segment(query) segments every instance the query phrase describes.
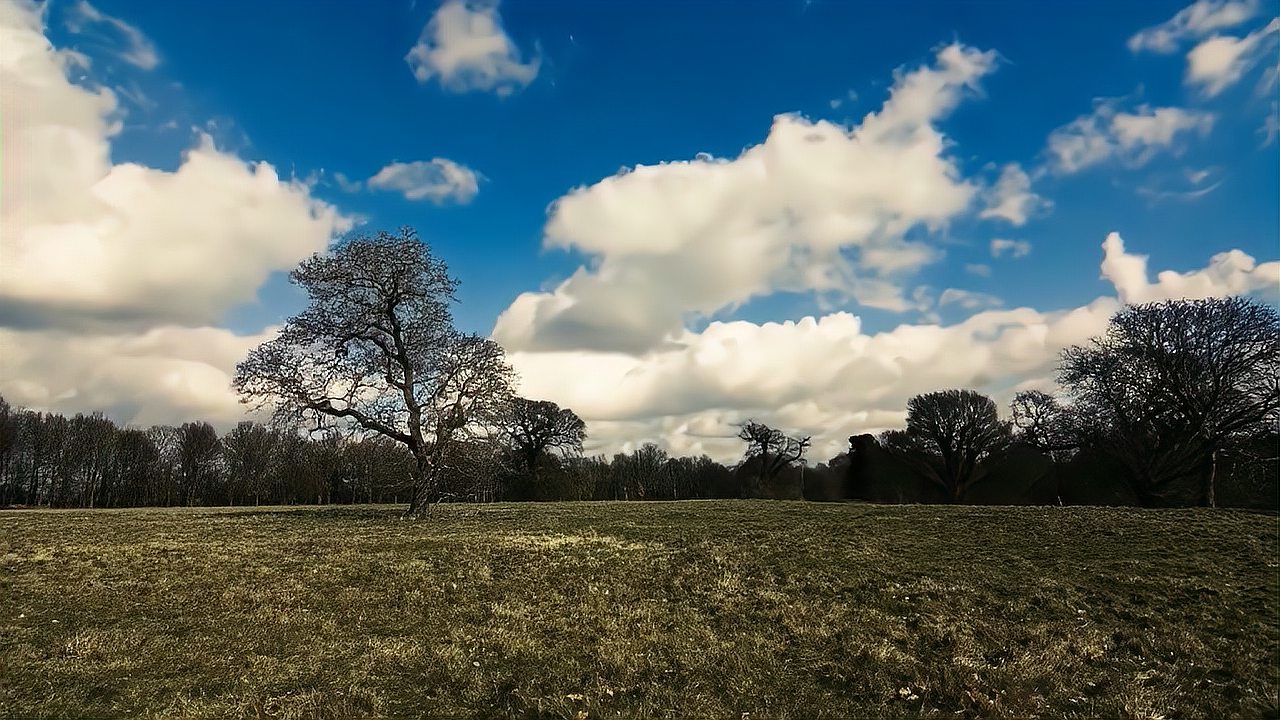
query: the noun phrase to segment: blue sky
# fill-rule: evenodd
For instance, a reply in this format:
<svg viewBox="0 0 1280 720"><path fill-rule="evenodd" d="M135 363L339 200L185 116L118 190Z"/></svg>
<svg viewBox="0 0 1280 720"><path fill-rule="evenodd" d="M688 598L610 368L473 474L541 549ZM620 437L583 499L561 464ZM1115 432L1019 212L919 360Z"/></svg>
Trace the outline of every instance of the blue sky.
<svg viewBox="0 0 1280 720"><path fill-rule="evenodd" d="M1260 257L1275 254L1279 165L1256 133L1270 108L1247 81L1204 104L1182 82L1183 58L1131 53L1125 42L1135 31L1168 20L1185 2L1076 2L1050 10L1039 3L955 2L920 3L780 2L723 3L509 2L500 7L504 28L526 57L541 53L542 67L531 85L515 94L459 93L415 82L403 59L436 8L433 3L253 2L191 3L176 13L170 4L103 1L96 6L145 32L164 60L154 71L121 73L165 101L128 125L113 150L117 159L175 167L195 125L221 120L213 136L223 145L302 177L322 170L365 179L389 162L447 157L483 174L479 194L467 205L415 202L387 193L346 194L322 181L313 193L367 219L368 228L415 225L463 280L458 322L471 331L485 332L516 295L572 273L582 257L539 248L548 205L575 186L590 184L622 167L693 158L699 151L726 158L762 141L775 114L788 113L852 123L884 101L895 68L921 61L938 45L956 40L1001 54L1000 68L983 84L984 96L966 105L944 124L962 166L976 173L987 163L1035 163L1051 130L1090 110L1094 98L1124 97L1155 105L1207 107L1223 113L1211 136L1138 169L1100 168L1043 184L1056 211L1015 230L996 222L958 222L948 230L947 260L921 273L925 282L999 294L1009 304L1054 307L1097 296L1098 240L1119 229L1160 267L1185 269L1204 263L1206 251L1228 243ZM235 329L255 330L297 308L299 301L280 276L262 291L263 304L236 308L226 318ZM1143 198L1137 188L1191 189L1179 171L1220 167L1221 187L1193 203ZM754 319L798 318L819 308L802 295L751 304L744 316ZM1034 252L1016 265L990 262L989 239L1007 236L1033 243ZM109 54L111 48L55 32L58 44ZM991 264L989 279L964 274L964 264ZM899 321L895 314L874 313L876 325Z"/></svg>
<svg viewBox="0 0 1280 720"><path fill-rule="evenodd" d="M1212 255L1235 249L1263 264L1277 257L1280 156L1274 136L1279 2L1256 0L1105 2L587 2L583 0L507 0L503 2L248 2L172 3L51 0L41 13L40 32L57 51L86 59L65 65L63 76L81 91L111 91L118 132L101 131L115 170L130 162L160 173L177 173L206 134L219 155L272 166L281 182L333 214L328 233L413 225L462 280L457 324L503 341L534 388L569 402L586 393L538 377L569 354L593 367L630 355L629 377L657 372L663 346L583 339L596 306L631 305L648 331L702 335L711 322L745 321L741 328L849 313L861 338L909 327L955 327L979 314L1026 308L1045 315L1085 307L1098 297L1127 297L1117 274L1101 270L1103 239L1118 232L1124 243L1114 258L1147 256L1149 282L1163 269L1217 279L1202 292L1275 290L1272 266L1209 270ZM634 212L660 223L682 215L662 197L666 175L633 173L626 188L601 183L624 169L678 162L722 165L768 140L789 153L774 118L792 113L800 127L835 127L851 136L914 76L945 67L953 47L964 77L912 102L935 103L919 141L938 144L918 183L926 192L966 189L952 207L876 210L877 192L833 200L824 219L863 211L888 223L866 239L779 239L791 259L712 295L665 285L695 282L660 270L681 265L679 251L700 255L693 274L714 275L717 265L686 227L654 226L689 240L661 264L639 260L648 250L609 244ZM690 426L722 427L738 414L823 404L796 386L774 397L739 397L727 389L674 409L650 397L586 412L614 448L625 431L688 451L715 451ZM233 288L209 288L214 301L151 326L133 322L129 330L211 327L239 338L262 332L302 306L283 277L302 250L280 251ZM387 167L439 159L462 175L418 177L418 200L404 183L370 181ZM868 409L846 407L834 439L851 428L884 425L894 412L889 399L863 398ZM1017 372L975 370L966 384L999 389L1047 378L1043 362ZM903 149L889 133L884 164L851 160L849 185L863 182ZM736 217L711 217L727 255L752 252L731 233ZM807 190L800 187L773 221L806 223ZM563 213L560 240L551 237L552 205L577 189L578 210ZM31 398L77 397L91 397L76 377ZM915 176L899 174L884 181L909 194ZM841 193L842 178L825 178L813 191ZM739 162L712 184L754 173ZM410 62L414 46L438 52L430 62ZM213 407L190 399L170 404L176 411ZM683 329L652 318L679 312ZM488 54L468 51L466 42L490 42ZM239 255L274 242L268 233ZM999 195L1003 172L1014 182Z"/></svg>

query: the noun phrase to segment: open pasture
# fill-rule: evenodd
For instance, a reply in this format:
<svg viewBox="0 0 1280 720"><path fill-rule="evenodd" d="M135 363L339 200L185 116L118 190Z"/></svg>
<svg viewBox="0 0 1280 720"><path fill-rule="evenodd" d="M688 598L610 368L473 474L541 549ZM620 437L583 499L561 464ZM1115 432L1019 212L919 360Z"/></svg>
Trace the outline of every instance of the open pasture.
<svg viewBox="0 0 1280 720"><path fill-rule="evenodd" d="M12 717L155 715L169 717L515 716L520 717L1181 717L1276 716L1280 641L1280 577L1276 516L1226 511L1027 507L947 507L730 501L723 502L448 505L435 508L428 520L402 521L394 507L17 511L0 513L0 714Z"/></svg>

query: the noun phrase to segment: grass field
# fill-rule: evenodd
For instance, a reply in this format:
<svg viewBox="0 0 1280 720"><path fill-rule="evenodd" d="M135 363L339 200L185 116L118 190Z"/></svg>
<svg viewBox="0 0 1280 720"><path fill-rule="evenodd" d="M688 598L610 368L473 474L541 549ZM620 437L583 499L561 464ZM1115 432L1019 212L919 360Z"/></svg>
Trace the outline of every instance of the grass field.
<svg viewBox="0 0 1280 720"><path fill-rule="evenodd" d="M887 506L734 501L726 502L537 504L439 507L429 521L399 521L396 508L217 510L27 511L0 513L0 713L8 716L347 717L353 716L688 717L1275 717L1280 663L1280 579L1277 517L1224 511Z"/></svg>

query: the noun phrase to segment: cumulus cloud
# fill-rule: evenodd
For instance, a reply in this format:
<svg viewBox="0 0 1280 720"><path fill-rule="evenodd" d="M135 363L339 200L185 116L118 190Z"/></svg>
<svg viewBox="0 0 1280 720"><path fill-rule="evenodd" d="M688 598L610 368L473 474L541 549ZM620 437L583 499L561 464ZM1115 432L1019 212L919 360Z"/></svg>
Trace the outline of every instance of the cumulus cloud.
<svg viewBox="0 0 1280 720"><path fill-rule="evenodd" d="M0 393L13 405L69 414L100 410L119 423L143 426L154 424L178 424L197 419L208 421L225 430L246 417L246 410L230 387L235 365L254 347L274 335L275 327L261 333L241 336L221 328L164 325L133 333L102 332L89 334L57 330L35 331L0 327Z"/></svg>
<svg viewBox="0 0 1280 720"><path fill-rule="evenodd" d="M1122 238L1118 233L1111 232L1104 242L1104 260L1101 267L1103 277L1115 287L1119 299L1126 303L1139 303L1184 298L1197 298L1245 294L1263 290L1275 293L1280 287L1280 262L1273 261L1259 264L1254 258L1237 249L1214 255L1206 268L1192 272L1161 271L1154 282L1149 281L1146 256L1127 253Z"/></svg>
<svg viewBox="0 0 1280 720"><path fill-rule="evenodd" d="M1027 256L1031 251L1031 245L1028 241L1004 239L997 238L990 241L990 250L992 257L998 258L1007 254L1012 258L1021 258Z"/></svg>
<svg viewBox="0 0 1280 720"><path fill-rule="evenodd" d="M1153 108L1147 105L1140 106L1133 112L1120 111L1116 100L1104 100L1096 103L1093 113L1079 117L1070 123L1053 131L1048 138L1047 152L1051 169L1062 174L1070 174L1115 159L1135 167L1144 165L1159 152L1180 152L1180 141L1189 135L1207 135L1213 126L1216 117L1211 113L1174 107Z"/></svg>
<svg viewBox="0 0 1280 720"><path fill-rule="evenodd" d="M678 453L706 453L728 462L741 456L734 425L750 416L790 431L815 436L813 459L822 460L846 448L848 435L900 426L906 402L914 394L940 388L965 387L988 393L1005 406L1018 389L1053 389L1052 372L1061 349L1099 334L1123 301L1234 294L1274 289L1280 277L1280 262L1259 263L1238 250L1215 256L1207 268L1187 273L1161 272L1153 282L1147 279L1145 258L1127 253L1117 234L1104 242L1103 276L1114 283L1118 297L1101 297L1081 307L1045 312L1024 308L982 310L953 325L905 324L885 332L865 333L860 318L844 312L777 323L713 322L700 332L684 330L665 347L644 355L572 350L541 352L518 351L511 354L526 396L550 399L572 408L588 421L592 451L611 452L653 440ZM954 303L964 296L952 291Z"/></svg>
<svg viewBox="0 0 1280 720"><path fill-rule="evenodd" d="M1031 191L1031 179L1018 163L1011 163L1004 166L996 183L986 194L987 207L978 216L984 219L1002 219L1016 226L1023 226L1031 216L1050 208L1052 203Z"/></svg>
<svg viewBox="0 0 1280 720"><path fill-rule="evenodd" d="M423 84L436 77L443 88L452 92L489 91L504 96L530 84L539 71L540 58L535 56L527 62L522 62L520 50L504 30L495 0L445 0L425 27L418 42L411 48L405 58L417 80Z"/></svg>
<svg viewBox="0 0 1280 720"><path fill-rule="evenodd" d="M122 417L198 417L216 411L229 418L233 401L226 379L234 360L257 340L212 327L230 308L251 300L271 272L288 269L350 227L350 220L331 206L311 197L307 184L283 180L268 163L250 164L217 149L208 137L201 137L174 172L111 160L111 138L119 129L116 96L108 89L91 90L69 81L66 74L81 63L72 55L55 49L44 36L41 9L28 2L0 3L0 80L8 105L23 111L4 115L4 162L0 168L0 379L0 391L13 403L67 410L121 409Z"/></svg>
<svg viewBox="0 0 1280 720"><path fill-rule="evenodd" d="M478 192L479 179L477 173L468 167L443 158L436 158L429 161L417 161L409 163L394 162L386 166L368 180L368 187L377 189L398 191L408 200L430 200L438 205L450 201L465 204L471 201Z"/></svg>
<svg viewBox="0 0 1280 720"><path fill-rule="evenodd" d="M1280 32L1280 17L1241 38L1229 36L1216 36L1202 42L1188 53L1187 60L1186 84L1199 89L1204 96L1213 97L1240 81L1243 76L1260 62L1269 57L1274 61L1274 52Z"/></svg>
<svg viewBox="0 0 1280 720"><path fill-rule="evenodd" d="M593 259L551 292L524 293L498 318L493 335L508 348L545 350L581 348L639 353L659 346L681 332L688 316L708 316L777 290L838 293L866 305L900 311L915 307L896 280L942 255L934 246L906 237L909 230L938 230L970 208L979 188L960 173L935 122L950 112L996 65L996 54L953 44L939 49L934 64L898 73L887 102L853 128L787 115L777 117L765 141L728 160L702 155L693 160L641 166L571 192L552 205L545 231L545 247L578 250Z"/></svg>
<svg viewBox="0 0 1280 720"><path fill-rule="evenodd" d="M68 18L68 28L77 33L88 32L91 26L106 27L121 41L123 46L119 51L119 56L128 63L145 70L154 69L159 63L159 55L151 41L136 27L120 19L103 13L85 0L81 0L72 6Z"/></svg>
<svg viewBox="0 0 1280 720"><path fill-rule="evenodd" d="M1185 42L1237 26L1255 17L1259 10L1259 0L1196 0L1198 1L1180 11L1168 21L1142 30L1131 37L1128 42L1129 49L1134 52L1149 51L1166 54L1174 52Z"/></svg>

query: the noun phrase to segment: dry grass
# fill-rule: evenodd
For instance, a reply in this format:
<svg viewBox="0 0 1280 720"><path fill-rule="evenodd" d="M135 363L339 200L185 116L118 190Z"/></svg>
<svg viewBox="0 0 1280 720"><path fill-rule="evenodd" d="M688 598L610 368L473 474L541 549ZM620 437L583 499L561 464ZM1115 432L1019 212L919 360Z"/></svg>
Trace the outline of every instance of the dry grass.
<svg viewBox="0 0 1280 720"><path fill-rule="evenodd" d="M430 521L402 522L393 508L19 512L0 514L0 714L9 716L322 717L374 716L677 717L1275 717L1280 663L1280 580L1277 518L1246 513L1073 508L892 507L745 502L543 504L441 507Z"/></svg>

